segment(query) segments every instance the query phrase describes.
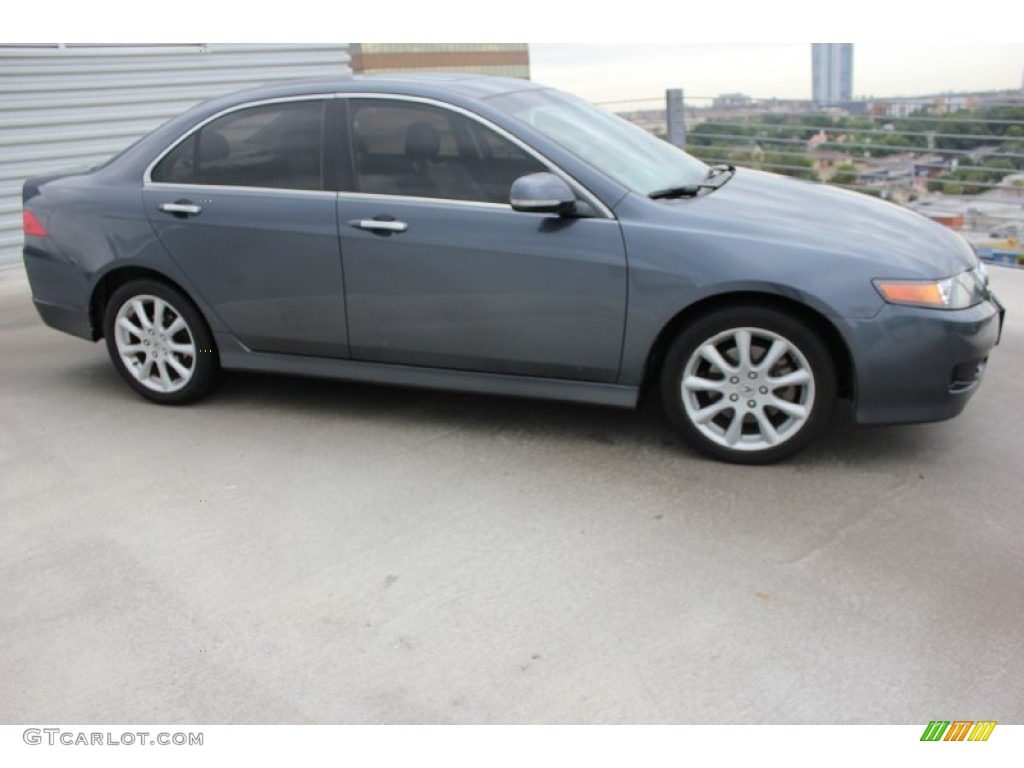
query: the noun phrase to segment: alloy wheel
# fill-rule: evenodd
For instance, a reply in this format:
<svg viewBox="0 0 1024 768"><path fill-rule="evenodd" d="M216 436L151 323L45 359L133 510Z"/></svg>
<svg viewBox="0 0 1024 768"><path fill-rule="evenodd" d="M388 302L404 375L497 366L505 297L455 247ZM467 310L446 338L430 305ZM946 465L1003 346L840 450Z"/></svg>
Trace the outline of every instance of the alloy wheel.
<svg viewBox="0 0 1024 768"><path fill-rule="evenodd" d="M795 344L780 334L762 328L740 327L718 333L697 346L685 364L680 383L680 392L685 413L692 424L707 439L727 449L743 451L763 451L781 445L796 435L811 417L815 399L815 376L806 356Z"/></svg>
<svg viewBox="0 0 1024 768"><path fill-rule="evenodd" d="M126 370L144 387L157 393L171 393L179 391L188 385L196 372L197 352L194 335L188 324L177 309L164 299L151 295L138 295L124 302L117 313L114 325L114 338L117 352Z"/></svg>

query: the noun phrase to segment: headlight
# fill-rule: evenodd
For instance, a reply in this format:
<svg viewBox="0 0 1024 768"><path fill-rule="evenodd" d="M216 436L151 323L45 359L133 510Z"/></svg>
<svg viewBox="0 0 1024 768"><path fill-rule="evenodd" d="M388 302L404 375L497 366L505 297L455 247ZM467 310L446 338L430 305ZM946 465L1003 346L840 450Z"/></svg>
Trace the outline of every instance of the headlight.
<svg viewBox="0 0 1024 768"><path fill-rule="evenodd" d="M981 302L988 297L987 276L983 266L979 266L952 277L939 280L925 280L921 281L876 279L872 282L884 299L891 303L905 305L929 307L941 309L965 309Z"/></svg>

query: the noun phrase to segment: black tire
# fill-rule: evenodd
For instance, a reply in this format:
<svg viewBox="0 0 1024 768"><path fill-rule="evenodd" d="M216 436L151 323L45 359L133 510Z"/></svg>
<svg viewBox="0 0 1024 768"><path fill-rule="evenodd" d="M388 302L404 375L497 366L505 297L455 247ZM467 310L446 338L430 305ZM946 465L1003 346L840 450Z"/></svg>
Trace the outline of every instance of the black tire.
<svg viewBox="0 0 1024 768"><path fill-rule="evenodd" d="M702 316L680 332L667 351L661 371L660 386L663 408L687 444L715 459L740 464L768 464L790 457L816 438L827 425L836 400L837 380L833 358L818 334L790 313L771 307L727 307Z"/></svg>
<svg viewBox="0 0 1024 768"><path fill-rule="evenodd" d="M105 307L103 325L107 349L116 370L135 391L152 402L167 405L179 405L193 402L205 396L220 380L220 364L212 333L196 306L179 290L156 280L144 279L126 283L114 291Z"/></svg>

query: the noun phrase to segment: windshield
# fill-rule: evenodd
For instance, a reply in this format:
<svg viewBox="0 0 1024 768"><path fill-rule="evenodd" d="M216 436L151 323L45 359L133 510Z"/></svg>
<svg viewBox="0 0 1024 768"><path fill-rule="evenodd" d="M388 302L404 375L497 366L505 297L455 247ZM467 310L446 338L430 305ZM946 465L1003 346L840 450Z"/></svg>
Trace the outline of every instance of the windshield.
<svg viewBox="0 0 1024 768"><path fill-rule="evenodd" d="M708 167L683 151L625 120L576 97L554 90L528 90L492 97L489 102L505 112L521 120L625 186L644 195L659 190L699 183L707 177Z"/></svg>

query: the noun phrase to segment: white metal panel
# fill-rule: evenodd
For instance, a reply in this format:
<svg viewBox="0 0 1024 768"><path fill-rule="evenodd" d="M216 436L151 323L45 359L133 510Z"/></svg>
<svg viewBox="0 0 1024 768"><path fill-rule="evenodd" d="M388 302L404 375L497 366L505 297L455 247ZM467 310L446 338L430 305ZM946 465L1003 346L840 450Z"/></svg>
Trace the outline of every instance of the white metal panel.
<svg viewBox="0 0 1024 768"><path fill-rule="evenodd" d="M282 80L350 74L348 44L263 45L255 44L179 44L171 45L135 45L0 46L0 265L21 261L21 186L26 178L70 168L99 164L160 124L202 100L250 87Z"/></svg>

